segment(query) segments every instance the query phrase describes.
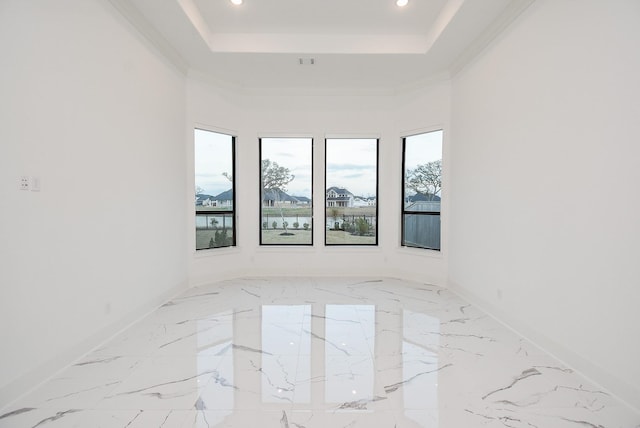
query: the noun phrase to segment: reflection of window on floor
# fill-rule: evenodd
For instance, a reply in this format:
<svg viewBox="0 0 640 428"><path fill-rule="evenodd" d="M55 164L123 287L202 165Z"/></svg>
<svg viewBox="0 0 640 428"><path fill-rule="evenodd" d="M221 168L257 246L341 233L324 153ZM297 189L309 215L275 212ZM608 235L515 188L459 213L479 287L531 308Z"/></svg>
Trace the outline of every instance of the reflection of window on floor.
<svg viewBox="0 0 640 428"><path fill-rule="evenodd" d="M264 305L262 309L262 351L261 372L262 402L267 403L311 403L311 386L309 381L311 370L311 305Z"/></svg>
<svg viewBox="0 0 640 428"><path fill-rule="evenodd" d="M233 322L233 314L231 310L208 316L208 319L197 321L197 356L198 374L209 374L198 378L199 398L196 407L197 411L200 402L208 410L219 410L207 416L207 422L212 426L223 421L225 417L233 413L235 397L234 384ZM198 417L203 417L199 412Z"/></svg>
<svg viewBox="0 0 640 428"><path fill-rule="evenodd" d="M373 357L375 341L375 305L326 305L325 338L325 368L326 372L325 393L325 403L354 403L353 407L343 409L349 411L357 408L356 402L360 401L363 405L373 399L375 374ZM372 409L372 404L367 404L368 409Z"/></svg>
<svg viewBox="0 0 640 428"><path fill-rule="evenodd" d="M418 427L438 427L438 355L440 324L439 319L422 313L403 310L403 342L402 346L403 362L403 386L402 391L406 417L416 422Z"/></svg>

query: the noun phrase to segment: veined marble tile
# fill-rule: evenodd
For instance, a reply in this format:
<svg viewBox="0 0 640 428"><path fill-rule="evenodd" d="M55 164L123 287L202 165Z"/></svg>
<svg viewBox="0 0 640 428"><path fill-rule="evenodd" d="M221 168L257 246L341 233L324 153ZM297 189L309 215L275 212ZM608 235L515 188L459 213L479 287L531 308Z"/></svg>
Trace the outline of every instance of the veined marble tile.
<svg viewBox="0 0 640 428"><path fill-rule="evenodd" d="M248 278L226 281L192 289L173 299L0 413L0 428L43 427L208 427L322 428L331 427L408 428L512 427L517 428L640 428L640 415L448 290L429 285L388 278Z"/></svg>

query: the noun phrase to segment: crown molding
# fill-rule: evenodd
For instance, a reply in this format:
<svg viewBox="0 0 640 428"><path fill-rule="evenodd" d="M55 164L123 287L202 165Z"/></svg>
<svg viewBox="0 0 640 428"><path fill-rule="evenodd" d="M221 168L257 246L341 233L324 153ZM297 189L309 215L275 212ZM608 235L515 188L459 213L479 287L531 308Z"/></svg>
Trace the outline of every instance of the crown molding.
<svg viewBox="0 0 640 428"><path fill-rule="evenodd" d="M124 17L138 33L156 49L158 53L170 62L178 71L184 75L188 74L189 65L183 57L161 34L142 14L140 11L127 0L107 0L123 18Z"/></svg>
<svg viewBox="0 0 640 428"><path fill-rule="evenodd" d="M477 39L462 52L452 63L449 68L450 76L454 77L468 66L475 59L500 35L527 9L536 1L534 0L513 0L505 9Z"/></svg>

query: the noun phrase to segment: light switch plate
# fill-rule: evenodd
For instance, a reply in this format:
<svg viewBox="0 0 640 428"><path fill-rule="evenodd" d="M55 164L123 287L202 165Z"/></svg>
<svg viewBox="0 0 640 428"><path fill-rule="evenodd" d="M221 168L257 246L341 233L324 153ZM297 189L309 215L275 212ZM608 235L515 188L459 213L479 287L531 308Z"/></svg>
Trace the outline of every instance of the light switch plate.
<svg viewBox="0 0 640 428"><path fill-rule="evenodd" d="M41 181L40 177L35 177L35 176L30 178L30 190L34 192L39 192L41 189Z"/></svg>

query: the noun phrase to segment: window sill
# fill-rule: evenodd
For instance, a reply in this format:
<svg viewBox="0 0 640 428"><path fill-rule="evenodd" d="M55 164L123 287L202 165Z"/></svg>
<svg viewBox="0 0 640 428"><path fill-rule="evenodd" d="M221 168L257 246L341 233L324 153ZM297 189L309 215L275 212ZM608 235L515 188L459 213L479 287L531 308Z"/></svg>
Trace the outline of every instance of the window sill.
<svg viewBox="0 0 640 428"><path fill-rule="evenodd" d="M193 259L200 259L207 258L215 256L232 255L236 255L241 253L241 249L236 246L232 247L214 248L208 249L196 250L193 255Z"/></svg>
<svg viewBox="0 0 640 428"><path fill-rule="evenodd" d="M444 259L443 251L439 250L420 248L414 247L398 246L397 249L398 253L403 254L414 256L427 257L437 259Z"/></svg>

